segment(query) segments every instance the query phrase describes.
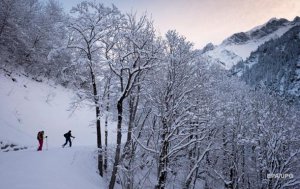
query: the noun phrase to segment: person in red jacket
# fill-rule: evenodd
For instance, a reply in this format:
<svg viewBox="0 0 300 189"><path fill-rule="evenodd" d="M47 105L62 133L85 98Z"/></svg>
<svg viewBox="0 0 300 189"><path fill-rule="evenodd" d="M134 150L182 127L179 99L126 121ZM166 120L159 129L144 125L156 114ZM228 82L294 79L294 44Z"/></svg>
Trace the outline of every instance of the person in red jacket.
<svg viewBox="0 0 300 189"><path fill-rule="evenodd" d="M37 135L37 139L39 143L39 147L38 147L37 151L42 151L43 143L44 135L44 131L39 131ZM44 137L47 138L47 137L48 136Z"/></svg>

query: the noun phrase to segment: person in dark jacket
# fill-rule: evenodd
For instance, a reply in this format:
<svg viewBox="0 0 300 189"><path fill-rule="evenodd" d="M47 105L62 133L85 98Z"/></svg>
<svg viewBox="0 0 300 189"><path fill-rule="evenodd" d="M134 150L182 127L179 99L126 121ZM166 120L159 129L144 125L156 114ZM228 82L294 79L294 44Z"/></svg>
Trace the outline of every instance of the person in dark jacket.
<svg viewBox="0 0 300 189"><path fill-rule="evenodd" d="M73 139L74 138L76 137L72 136L71 131L70 129L70 131L64 134L64 138L65 136L66 142L61 146L64 147L65 147L68 142L70 147L72 146L71 136Z"/></svg>
<svg viewBox="0 0 300 189"><path fill-rule="evenodd" d="M44 135L44 131L39 131L37 135L37 139L39 143L39 147L38 147L37 151L42 151L43 143ZM44 137L47 138L47 137L48 136Z"/></svg>

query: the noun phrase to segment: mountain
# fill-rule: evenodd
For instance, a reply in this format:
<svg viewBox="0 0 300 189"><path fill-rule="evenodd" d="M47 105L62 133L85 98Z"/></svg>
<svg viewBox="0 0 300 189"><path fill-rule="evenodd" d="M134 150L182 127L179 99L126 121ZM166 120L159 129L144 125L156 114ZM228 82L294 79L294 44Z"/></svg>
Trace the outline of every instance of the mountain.
<svg viewBox="0 0 300 189"><path fill-rule="evenodd" d="M232 68L232 72L239 75L245 81L250 85L255 86L259 84L265 85L282 94L295 96L300 98L300 26L295 26L280 37L269 41L258 47L256 51L251 53L250 57L244 61L240 62Z"/></svg>
<svg viewBox="0 0 300 189"><path fill-rule="evenodd" d="M202 53L201 57L205 59L207 62L219 64L226 69L230 69L239 62L244 61L250 57L251 53L257 50L259 46L270 40L274 40L279 38L293 27L300 25L300 18L296 17L294 20L290 21L282 18L280 19L273 18L266 23L260 26L254 28L249 31L245 32L236 33L231 36L223 41L220 45L214 46L211 44L209 44L202 49Z"/></svg>

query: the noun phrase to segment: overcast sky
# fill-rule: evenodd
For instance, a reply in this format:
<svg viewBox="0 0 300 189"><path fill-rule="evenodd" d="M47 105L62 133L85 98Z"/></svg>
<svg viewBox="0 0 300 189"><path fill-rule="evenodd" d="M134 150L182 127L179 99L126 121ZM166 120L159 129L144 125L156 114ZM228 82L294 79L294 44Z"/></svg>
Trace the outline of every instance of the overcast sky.
<svg viewBox="0 0 300 189"><path fill-rule="evenodd" d="M300 16L300 0L97 0L97 2L101 2L107 5L114 4L123 12L130 12L132 11L140 13L146 12L151 16L160 35L164 35L167 30L172 29L176 29L180 34L185 36L190 41L194 43L196 48L200 48L210 42L214 44L218 44L222 42L222 40L234 33L248 30L256 26L263 24L273 17L280 18L286 18L291 21L296 15ZM82 1L80 0L59 0L67 11L73 6Z"/></svg>

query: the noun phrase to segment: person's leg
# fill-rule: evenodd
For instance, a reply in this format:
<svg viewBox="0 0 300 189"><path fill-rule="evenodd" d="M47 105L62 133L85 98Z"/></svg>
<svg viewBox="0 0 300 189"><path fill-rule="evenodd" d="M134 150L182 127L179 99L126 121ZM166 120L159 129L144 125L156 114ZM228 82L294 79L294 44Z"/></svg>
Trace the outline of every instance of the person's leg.
<svg viewBox="0 0 300 189"><path fill-rule="evenodd" d="M43 147L43 138L41 141L41 151Z"/></svg>
<svg viewBox="0 0 300 189"><path fill-rule="evenodd" d="M37 151L40 151L41 149L41 144L40 140L38 140L39 144Z"/></svg>
<svg viewBox="0 0 300 189"><path fill-rule="evenodd" d="M66 141L63 145L64 148L65 146L68 142L68 139L66 137Z"/></svg>
<svg viewBox="0 0 300 189"><path fill-rule="evenodd" d="M72 142L70 137L68 141L69 141L69 146L71 147L72 146Z"/></svg>
<svg viewBox="0 0 300 189"><path fill-rule="evenodd" d="M39 143L38 151L41 151L42 149L43 144L43 140L41 139L40 138Z"/></svg>

